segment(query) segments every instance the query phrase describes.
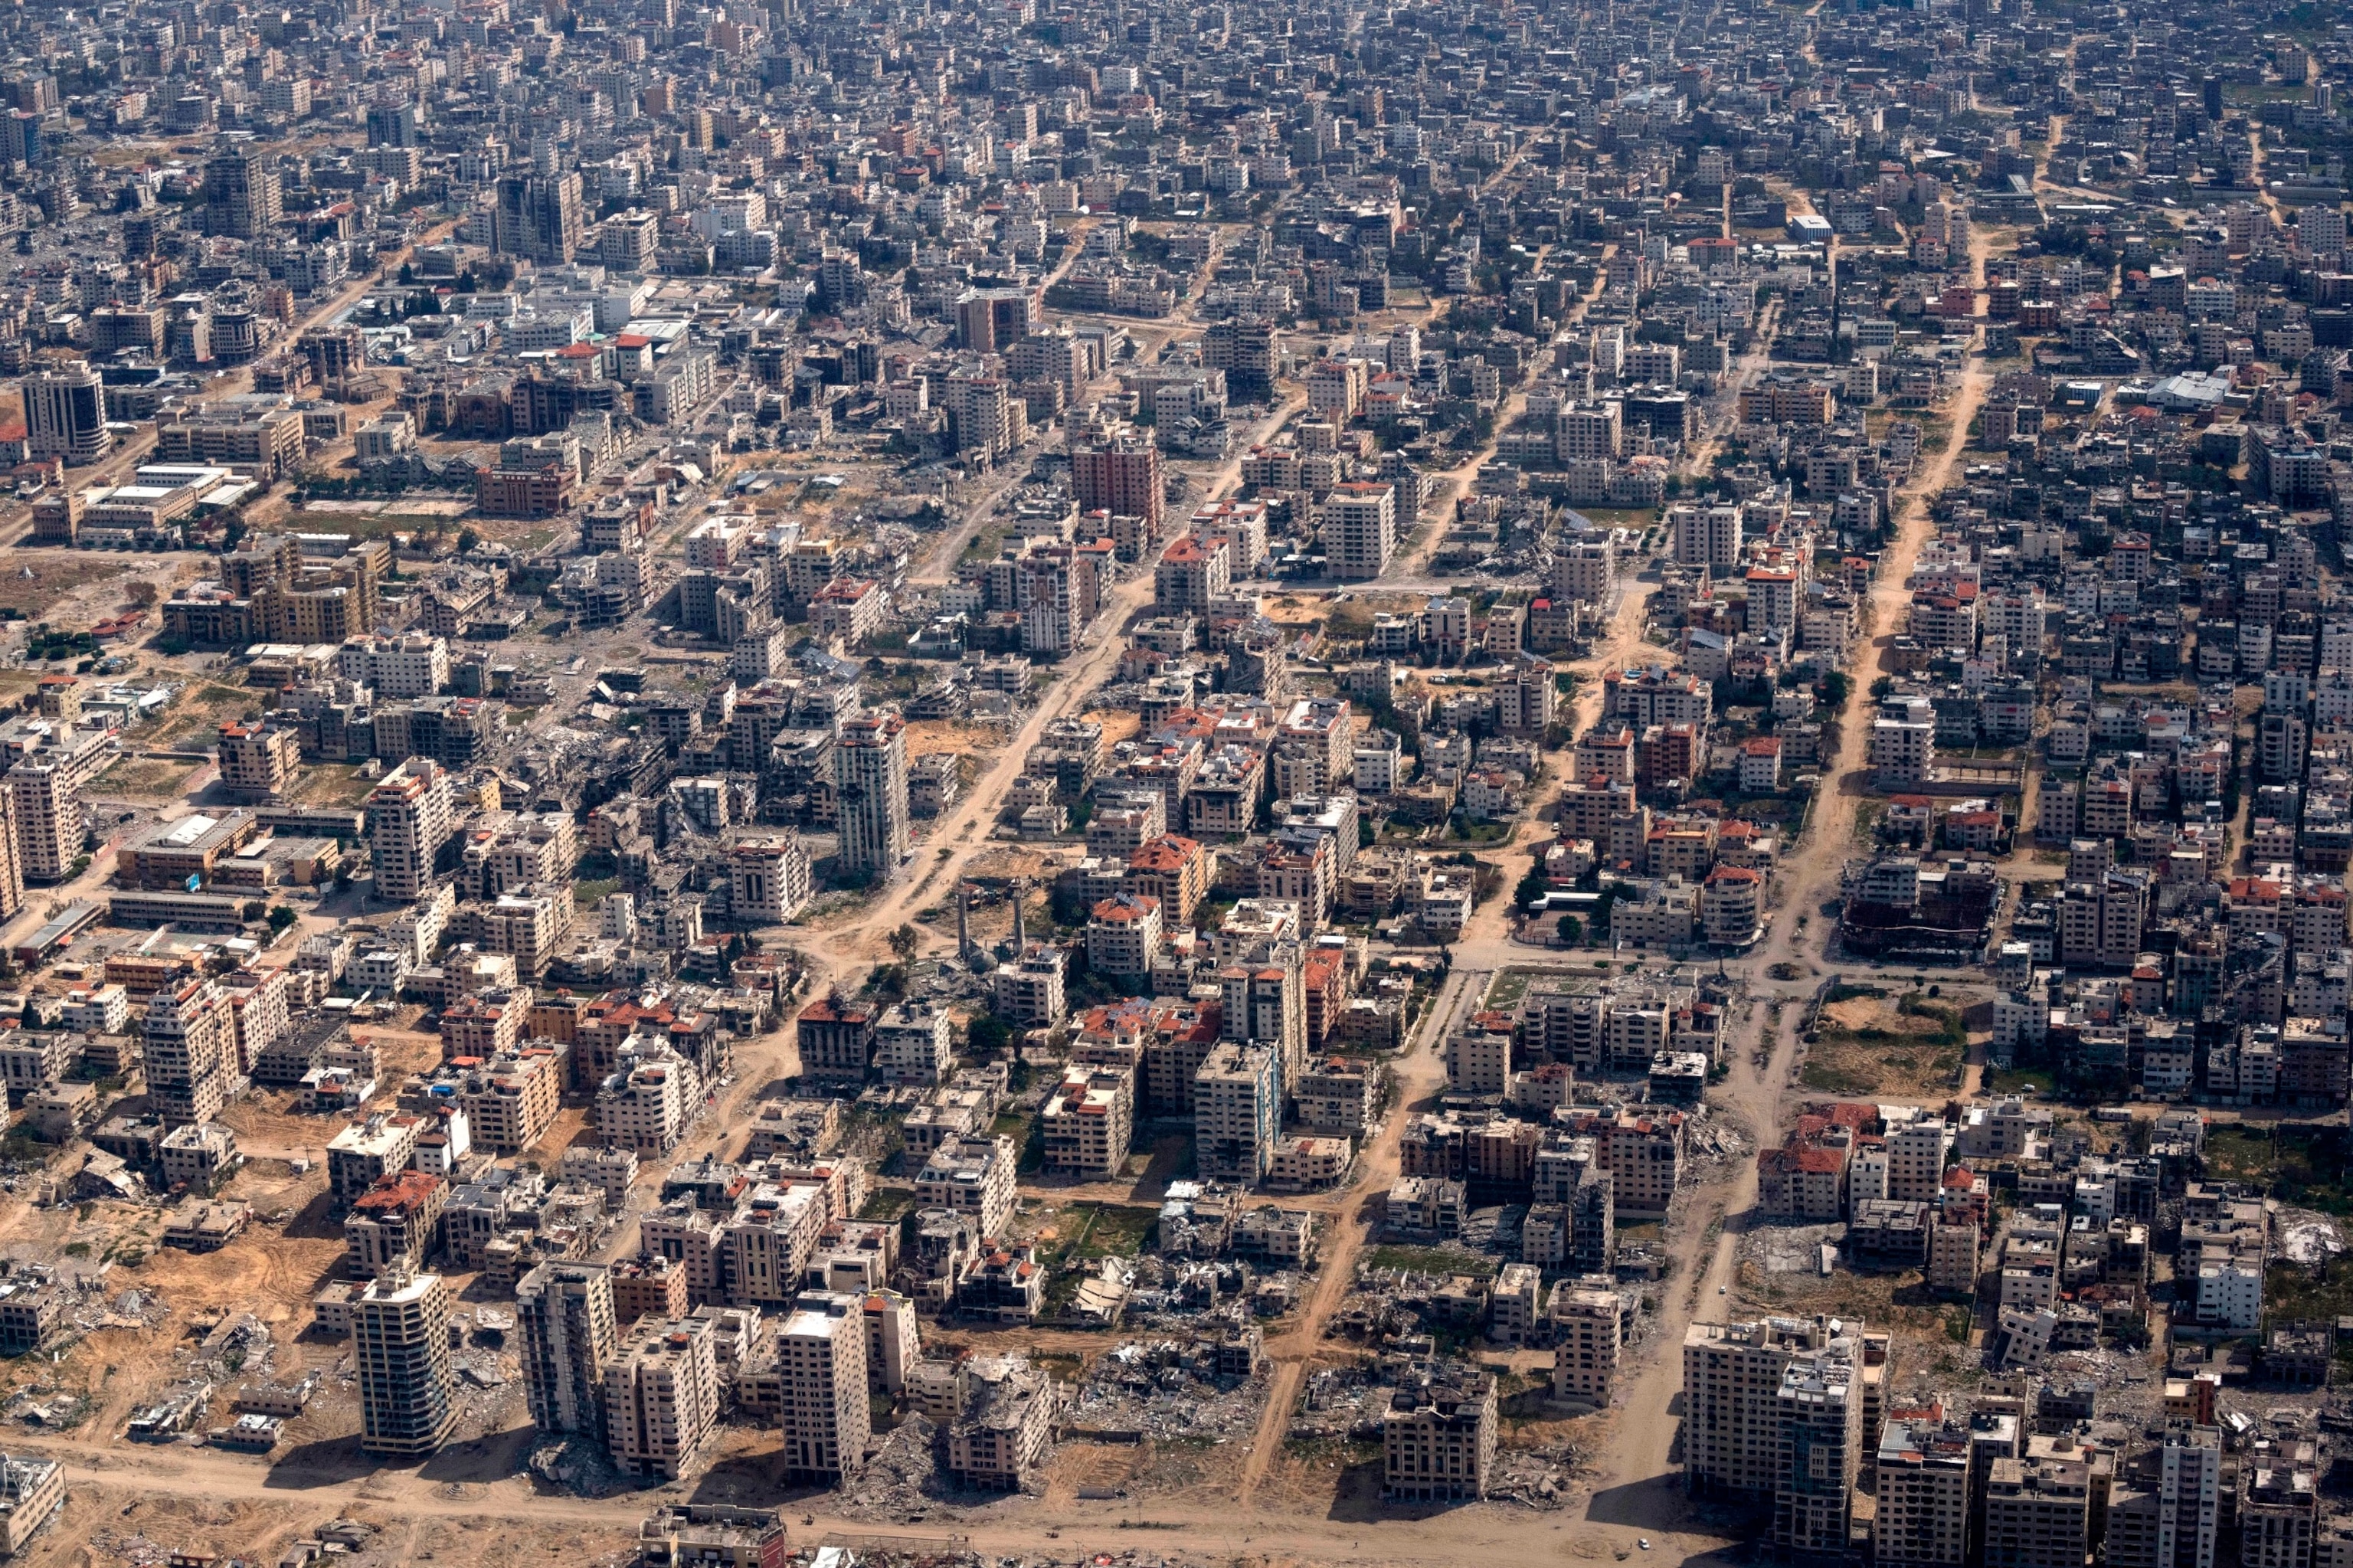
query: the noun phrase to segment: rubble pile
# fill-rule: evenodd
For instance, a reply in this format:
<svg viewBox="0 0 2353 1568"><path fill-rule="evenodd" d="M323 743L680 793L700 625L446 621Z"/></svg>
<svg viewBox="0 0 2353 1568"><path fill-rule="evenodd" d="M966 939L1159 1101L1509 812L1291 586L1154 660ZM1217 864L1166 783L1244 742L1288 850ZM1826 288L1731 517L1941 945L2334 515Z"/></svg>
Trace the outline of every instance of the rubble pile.
<svg viewBox="0 0 2353 1568"><path fill-rule="evenodd" d="M2281 1207L2273 1215L2280 1256L2286 1261L2315 1269L2323 1268L2331 1258L2346 1250L2345 1238L2337 1221L2328 1215L2306 1209Z"/></svg>
<svg viewBox="0 0 2353 1568"><path fill-rule="evenodd" d="M173 1557L174 1550L136 1532L124 1532L100 1527L91 1531L87 1543L94 1558L101 1561L111 1560L133 1568L161 1568Z"/></svg>
<svg viewBox="0 0 2353 1568"><path fill-rule="evenodd" d="M4 1408L7 1417L37 1430L58 1430L70 1428L85 1418L92 1408L92 1402L83 1393L38 1382L12 1392Z"/></svg>
<svg viewBox="0 0 2353 1568"><path fill-rule="evenodd" d="M574 1433L536 1446L530 1457L528 1466L534 1475L575 1495L593 1499L607 1497L636 1485L614 1467L604 1446Z"/></svg>
<svg viewBox="0 0 2353 1568"><path fill-rule="evenodd" d="M194 1356L197 1370L219 1379L237 1375L254 1380L268 1375L276 1348L267 1325L250 1313L239 1312L224 1317L205 1337Z"/></svg>
<svg viewBox="0 0 2353 1568"><path fill-rule="evenodd" d="M1245 1441L1254 1429L1269 1387L1263 1371L1241 1382L1214 1377L1208 1346L1190 1351L1174 1340L1126 1341L1097 1359L1067 1411L1067 1424L1073 1430L1107 1434L1137 1434L1155 1439Z"/></svg>
<svg viewBox="0 0 2353 1568"><path fill-rule="evenodd" d="M1565 1445L1551 1449L1502 1449L1497 1452L1488 1490L1489 1500L1509 1501L1539 1511L1552 1511L1564 1506L1570 1486L1570 1477L1578 1460L1575 1448Z"/></svg>
<svg viewBox="0 0 2353 1568"><path fill-rule="evenodd" d="M1460 1240L1462 1246L1481 1255L1517 1257L1527 1213L1527 1205L1516 1203L1472 1210L1465 1219Z"/></svg>
<svg viewBox="0 0 2353 1568"><path fill-rule="evenodd" d="M924 1510L944 1491L938 1457L938 1428L920 1413L913 1413L889 1434L846 1492L843 1500L848 1510L873 1516L898 1518Z"/></svg>
<svg viewBox="0 0 2353 1568"><path fill-rule="evenodd" d="M1704 1116L1694 1116L1685 1128L1685 1155L1696 1165L1732 1168L1753 1158L1756 1151L1753 1141L1737 1128L1719 1119Z"/></svg>
<svg viewBox="0 0 2353 1568"><path fill-rule="evenodd" d="M1317 1368L1308 1377L1287 1435L1291 1441L1347 1440L1352 1441L1379 1441L1381 1434L1381 1415L1391 1392L1363 1365Z"/></svg>
<svg viewBox="0 0 2353 1568"><path fill-rule="evenodd" d="M491 1389L502 1387L517 1374L514 1365L494 1352L484 1350L454 1352L450 1362L459 1374L480 1388Z"/></svg>
<svg viewBox="0 0 2353 1568"><path fill-rule="evenodd" d="M1754 1265L1767 1276L1816 1275L1820 1274L1823 1247L1836 1248L1843 1245L1847 1228L1841 1222L1823 1224L1757 1227L1743 1236L1741 1243L1741 1262Z"/></svg>

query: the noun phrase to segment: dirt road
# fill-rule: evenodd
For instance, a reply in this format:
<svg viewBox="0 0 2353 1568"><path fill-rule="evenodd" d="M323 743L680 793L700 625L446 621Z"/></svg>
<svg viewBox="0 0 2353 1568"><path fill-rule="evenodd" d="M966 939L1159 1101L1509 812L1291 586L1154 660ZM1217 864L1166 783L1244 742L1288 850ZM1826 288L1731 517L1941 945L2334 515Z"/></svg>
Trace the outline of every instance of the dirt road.
<svg viewBox="0 0 2353 1568"><path fill-rule="evenodd" d="M1770 981L1771 967L1805 959L1815 974L1833 924L1816 908L1833 891L1854 837L1854 815L1847 797L1867 767L1868 684L1884 668L1884 651L1902 624L1910 596L1905 585L1933 527L1928 502L1949 481L1992 376L1981 360L1973 360L1947 414L1951 426L1945 444L1916 473L1870 595L1871 635L1849 661L1856 689L1839 722L1835 752L1824 772L1808 832L1784 853L1786 885L1768 932L1747 963L1754 1000L1729 1048L1730 1075L1711 1101L1767 1142L1778 1135L1797 1047L1798 1000L1815 981ZM1597 1484L1588 1518L1594 1521L1663 1531L1688 1520L1673 1454L1678 1425L1671 1414L1682 1385L1680 1345L1684 1332L1733 1281L1738 1237L1750 1221L1757 1192L1755 1164L1743 1160L1730 1181L1707 1190L1680 1227L1671 1254L1670 1278L1688 1285L1670 1291L1646 1363L1627 1395L1603 1479ZM1981 230L1972 239L1972 276L1980 277L1992 236Z"/></svg>
<svg viewBox="0 0 2353 1568"><path fill-rule="evenodd" d="M1056 1506L1018 1497L958 1514L953 1520L884 1527L831 1511L825 1495L801 1496L743 1474L599 1501L542 1489L522 1478L478 1480L465 1456L448 1452L420 1467L381 1467L345 1445L308 1463L267 1463L215 1450L173 1446L128 1454L100 1444L30 1437L12 1441L11 1451L64 1461L70 1493L101 1500L105 1519L129 1504L173 1502L248 1512L290 1504L321 1522L338 1516L420 1518L483 1524L533 1525L571 1534L573 1562L594 1562L634 1537L637 1518L662 1503L696 1499L782 1508L792 1542L804 1548L836 1534L875 1540L904 1539L918 1552L952 1532L969 1549L989 1555L1030 1554L1069 1559L1082 1551L1117 1550L1123 1537L1138 1550L1190 1563L1229 1563L1257 1556L1379 1567L1488 1557L1519 1560L1566 1553L1591 1561L1630 1555L1636 1531L1577 1520L1565 1512L1545 1514L1496 1505L1433 1510L1427 1516L1268 1515L1247 1506L1166 1506L1120 1499ZM85 1563L81 1544L53 1531L36 1545L37 1560L59 1564Z"/></svg>
<svg viewBox="0 0 2353 1568"><path fill-rule="evenodd" d="M1244 1467L1239 1496L1245 1508L1251 1504L1275 1457L1281 1453L1303 1377L1321 1347L1326 1327L1348 1294L1368 1229L1367 1207L1388 1192L1400 1173L1399 1145L1409 1115L1432 1099L1445 1080L1441 1043L1461 1014L1482 997L1490 976L1459 968L1451 971L1429 1007L1407 1052L1396 1062L1397 1086L1392 1107L1379 1137L1363 1151L1345 1212L1330 1225L1315 1287L1293 1329L1266 1347L1275 1368L1266 1404Z"/></svg>

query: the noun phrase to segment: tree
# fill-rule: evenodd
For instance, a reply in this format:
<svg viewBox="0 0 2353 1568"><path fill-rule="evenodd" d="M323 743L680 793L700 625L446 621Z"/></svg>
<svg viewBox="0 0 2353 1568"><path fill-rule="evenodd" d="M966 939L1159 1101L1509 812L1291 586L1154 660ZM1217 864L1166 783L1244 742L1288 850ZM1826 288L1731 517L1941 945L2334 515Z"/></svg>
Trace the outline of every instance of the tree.
<svg viewBox="0 0 2353 1568"><path fill-rule="evenodd" d="M471 553L480 542L479 535L472 528L469 527L460 530L458 539L458 552L461 555Z"/></svg>
<svg viewBox="0 0 2353 1568"><path fill-rule="evenodd" d="M967 1026L967 1054L976 1059L991 1058L1008 1049L1017 1035L1009 1022L992 1013L981 1013L973 1017Z"/></svg>
<svg viewBox="0 0 2353 1568"><path fill-rule="evenodd" d="M269 912L269 922L273 933L282 933L299 918L294 910L282 905L272 906Z"/></svg>
<svg viewBox="0 0 2353 1568"><path fill-rule="evenodd" d="M159 590L153 582L142 579L132 582L126 590L126 598L134 607L143 609L153 607L159 597Z"/></svg>
<svg viewBox="0 0 2353 1568"><path fill-rule="evenodd" d="M1557 934L1564 945L1574 947L1584 945L1585 938L1584 922L1576 915L1563 915L1557 924Z"/></svg>
<svg viewBox="0 0 2353 1568"><path fill-rule="evenodd" d="M912 961L920 945L920 935L911 924L902 924L891 933L888 938L888 945L902 964Z"/></svg>

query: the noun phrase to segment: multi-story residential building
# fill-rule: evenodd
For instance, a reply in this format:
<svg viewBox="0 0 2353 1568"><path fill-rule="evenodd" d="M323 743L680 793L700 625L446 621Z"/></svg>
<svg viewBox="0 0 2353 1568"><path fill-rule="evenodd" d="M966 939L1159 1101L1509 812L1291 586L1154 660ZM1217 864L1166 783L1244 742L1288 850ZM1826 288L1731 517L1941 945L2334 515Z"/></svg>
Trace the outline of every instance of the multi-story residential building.
<svg viewBox="0 0 2353 1568"><path fill-rule="evenodd" d="M1497 1395L1493 1374L1471 1366L1453 1365L1435 1370L1409 1386L1398 1388L1382 1417L1385 1498L1404 1501L1463 1501L1482 1499L1486 1496L1497 1443Z"/></svg>
<svg viewBox="0 0 2353 1568"><path fill-rule="evenodd" d="M1062 948L1046 943L1031 943L1016 961L998 966L994 978L994 1012L1021 1029L1048 1028L1060 1022L1066 1010L1065 991L1067 959Z"/></svg>
<svg viewBox="0 0 2353 1568"><path fill-rule="evenodd" d="M678 1478L715 1435L720 1414L721 1392L711 1318L700 1316L680 1319L640 1319L604 1367L605 1425L608 1455L617 1470L641 1477Z"/></svg>
<svg viewBox="0 0 2353 1568"><path fill-rule="evenodd" d="M1073 1065L1042 1111L1040 1124L1046 1166L1087 1181L1113 1180L1122 1172L1130 1149L1134 1111L1135 1067L1125 1064Z"/></svg>
<svg viewBox="0 0 2353 1568"><path fill-rule="evenodd" d="M1744 509L1740 504L1712 505L1681 504L1669 508L1667 522L1671 532L1674 560L1680 565L1727 568L1738 564L1742 548Z"/></svg>
<svg viewBox="0 0 2353 1568"><path fill-rule="evenodd" d="M1838 1336L1820 1348L1799 1352L1785 1370L1777 1396L1777 1473L1774 1490L1774 1541L1777 1550L1799 1558L1843 1555L1850 1537L1852 1499L1860 1467L1863 1417L1859 1347L1854 1340Z"/></svg>
<svg viewBox="0 0 2353 1568"><path fill-rule="evenodd" d="M150 995L143 1027L145 1070L151 1100L157 1113L171 1127L210 1122L232 1097L242 1090L246 1079L237 1069L233 1007L230 994L209 979L175 980Z"/></svg>
<svg viewBox="0 0 2353 1568"><path fill-rule="evenodd" d="M2313 1563L2319 1532L2319 1497L2316 1474L2284 1455L2255 1464L2239 1513L2242 1568L2297 1568Z"/></svg>
<svg viewBox="0 0 2353 1568"><path fill-rule="evenodd" d="M2091 1476L2084 1458L2052 1456L1995 1458L1990 1465L1984 1500L1984 1539L1980 1557L1986 1568L2082 1568L2091 1549Z"/></svg>
<svg viewBox="0 0 2353 1568"><path fill-rule="evenodd" d="M543 1433L579 1433L602 1441L606 1431L607 1404L604 1369L615 1354L619 1340L610 1266L582 1260L559 1260L537 1265L518 1282L516 1298L522 1378L533 1423Z"/></svg>
<svg viewBox="0 0 2353 1568"><path fill-rule="evenodd" d="M1276 1051L1266 1045L1220 1042L1203 1061L1194 1078L1194 1115L1197 1166L1204 1176L1254 1183L1263 1179L1271 1166L1280 1127L1281 1072Z"/></svg>
<svg viewBox="0 0 2353 1568"><path fill-rule="evenodd" d="M64 880L83 842L83 817L70 772L48 761L19 761L5 774L6 818L19 899L23 882L53 883Z"/></svg>
<svg viewBox="0 0 2353 1568"><path fill-rule="evenodd" d="M962 1408L948 1425L947 1467L961 1484L983 1489L1017 1490L1044 1460L1050 1439L1055 1394L1051 1383L1019 1356L976 1358L964 1369L965 1387Z"/></svg>
<svg viewBox="0 0 2353 1568"><path fill-rule="evenodd" d="M1395 488L1389 484L1354 481L1335 487L1323 504L1323 529L1328 575L1336 579L1360 580L1377 577L1384 571L1398 542Z"/></svg>
<svg viewBox="0 0 2353 1568"><path fill-rule="evenodd" d="M797 833L766 832L740 840L729 848L728 860L731 921L740 926L769 926L785 924L796 918L807 906L814 891L812 861Z"/></svg>
<svg viewBox="0 0 2353 1568"><path fill-rule="evenodd" d="M1112 977L1133 980L1149 977L1161 944L1162 915L1159 901L1146 895L1123 893L1093 905L1087 927L1088 968L1093 971Z"/></svg>
<svg viewBox="0 0 2353 1568"><path fill-rule="evenodd" d="M596 1127L607 1147L630 1150L648 1156L667 1154L678 1145L693 1116L703 1107L703 1086L696 1066L664 1043L639 1037L620 1054L614 1072L600 1083L596 1098Z"/></svg>
<svg viewBox="0 0 2353 1568"><path fill-rule="evenodd" d="M871 1426L868 1386L867 1340L861 1298L831 1292L806 1292L795 1299L776 1342L781 1385L782 1469L788 1478L824 1485L839 1482L861 1465Z"/></svg>
<svg viewBox="0 0 2353 1568"><path fill-rule="evenodd" d="M1780 1481L1780 1393L1784 1374L1799 1357L1830 1349L1834 1336L1828 1319L1775 1319L1732 1324L1696 1323L1687 1330L1683 1344L1683 1471L1686 1489L1695 1494L1771 1495ZM1840 1333L1854 1332L1851 1325L1841 1325Z"/></svg>
<svg viewBox="0 0 2353 1568"><path fill-rule="evenodd" d="M1229 595L1231 574L1231 550L1226 540L1188 533L1172 541L1163 552L1155 569L1155 609L1166 615L1200 615L1208 613L1212 605Z"/></svg>
<svg viewBox="0 0 2353 1568"><path fill-rule="evenodd" d="M802 1010L795 1028L802 1073L823 1077L864 1078L871 1065L879 1012L871 1005L849 1001L836 991L812 1001Z"/></svg>
<svg viewBox="0 0 2353 1568"><path fill-rule="evenodd" d="M900 1084L934 1085L945 1081L955 1066L953 1022L945 1010L923 1001L908 1001L887 1007L875 1024L874 1071L884 1081Z"/></svg>
<svg viewBox="0 0 2353 1568"><path fill-rule="evenodd" d="M1016 1198L1018 1151L1009 1138L966 1136L945 1142L934 1151L915 1178L915 1197L919 1207L951 1209L968 1216L982 1237L1003 1237Z"/></svg>
<svg viewBox="0 0 2353 1568"><path fill-rule="evenodd" d="M300 741L293 728L237 723L219 726L217 750L221 786L242 800L269 800L282 794L301 774Z"/></svg>
<svg viewBox="0 0 2353 1568"><path fill-rule="evenodd" d="M1887 1177L1885 1197L1906 1202L1934 1202L1940 1193L1947 1154L1952 1144L1950 1130L1940 1118L1925 1117L1892 1130L1885 1139Z"/></svg>
<svg viewBox="0 0 2353 1568"><path fill-rule="evenodd" d="M554 1124L559 1107L559 1069L556 1055L548 1048L525 1046L475 1065L462 1065L456 1077L457 1101L467 1116L474 1142L502 1153L520 1153L535 1144Z"/></svg>
<svg viewBox="0 0 2353 1568"><path fill-rule="evenodd" d="M1114 517L1128 516L1143 520L1146 538L1158 535L1164 506L1163 455L1148 430L1115 434L1103 440L1074 443L1071 455L1073 493L1082 512L1102 511Z"/></svg>
<svg viewBox="0 0 2353 1568"><path fill-rule="evenodd" d="M905 723L897 714L886 713L854 718L842 726L834 754L840 845L839 863L847 874L886 880L906 858L910 849Z"/></svg>
<svg viewBox="0 0 2353 1568"><path fill-rule="evenodd" d="M2157 1563L2168 1568L2214 1568L2224 1511L2223 1493L2226 1478L2220 1429L2211 1425L2173 1425L2168 1427L2163 1442L2155 1452L2151 1492L2154 1519L2151 1544ZM2242 1531L2250 1516L2242 1514Z"/></svg>
<svg viewBox="0 0 2353 1568"><path fill-rule="evenodd" d="M396 1270L372 1280L352 1307L352 1351L362 1412L362 1448L372 1454L404 1457L432 1454L447 1441L458 1418L454 1375L449 1360L449 1292L442 1277Z"/></svg>
<svg viewBox="0 0 2353 1568"><path fill-rule="evenodd" d="M2135 868L2110 867L2095 881L2069 881L2058 906L2057 958L2067 967L2129 968L2139 955L2151 892L2149 877Z"/></svg>
<svg viewBox="0 0 2353 1568"><path fill-rule="evenodd" d="M1615 1290L1565 1284L1556 1288L1549 1304L1556 1345L1552 1386L1555 1400L1578 1402L1607 1409L1614 1395L1622 1342L1622 1303Z"/></svg>
<svg viewBox="0 0 2353 1568"><path fill-rule="evenodd" d="M425 1117L415 1113L395 1112L370 1116L338 1131L328 1143L326 1154L331 1196L339 1206L353 1203L385 1176L400 1172L411 1164L420 1135L427 1129Z"/></svg>
<svg viewBox="0 0 2353 1568"><path fill-rule="evenodd" d="M385 777L368 794L366 811L375 896L385 903L407 903L417 898L435 875L440 853L455 831L454 796L448 774L440 765L425 758L409 757Z"/></svg>
<svg viewBox="0 0 2353 1568"><path fill-rule="evenodd" d="M99 462L112 448L112 436L107 426L106 395L100 375L86 363L31 374L24 378L23 394L27 429L26 454L35 459L57 458L73 467Z"/></svg>
<svg viewBox="0 0 2353 1568"><path fill-rule="evenodd" d="M356 1278L371 1278L422 1266L438 1240L441 1214L448 1198L448 1185L439 1176L418 1171L405 1171L383 1177L353 1202L343 1223L347 1271Z"/></svg>
<svg viewBox="0 0 2353 1568"><path fill-rule="evenodd" d="M1873 1550L1879 1563L1914 1568L1964 1568L1968 1550L1975 1456L1965 1425L1917 1416L1888 1420L1883 1428L1875 1461L1876 1511L1873 1531Z"/></svg>

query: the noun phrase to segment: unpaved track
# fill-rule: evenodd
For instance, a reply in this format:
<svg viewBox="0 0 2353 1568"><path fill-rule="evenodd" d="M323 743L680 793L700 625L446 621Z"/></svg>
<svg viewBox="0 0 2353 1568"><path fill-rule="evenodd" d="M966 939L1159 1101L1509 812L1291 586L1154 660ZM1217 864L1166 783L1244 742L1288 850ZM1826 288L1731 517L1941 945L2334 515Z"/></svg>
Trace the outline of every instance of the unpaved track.
<svg viewBox="0 0 2353 1568"><path fill-rule="evenodd" d="M1727 1046L1731 1069L1724 1087L1710 1097L1718 1112L1746 1126L1765 1145L1778 1136L1796 1051L1800 1001L1814 987L1833 924L1816 906L1835 890L1855 832L1849 791L1867 768L1868 685L1884 668L1884 652L1902 626L1910 596L1905 585L1933 527L1928 503L1951 479L1992 376L1981 359L1970 361L1947 416L1951 425L1945 445L1919 468L1870 595L1871 624L1849 662L1854 689L1838 724L1833 758L1822 776L1807 833L1785 852L1781 899L1767 934L1747 961L1753 1002ZM1597 1522L1666 1531L1687 1520L1674 1456L1682 1380L1680 1342L1688 1325L1707 1311L1720 1313L1718 1288L1733 1283L1738 1235L1752 1217L1757 1191L1754 1160L1740 1163L1732 1181L1709 1188L1682 1224L1671 1254L1670 1285L1647 1361L1623 1401L1617 1441L1610 1444L1587 1518ZM1993 236L1981 228L1971 236L1971 277L1979 279ZM1810 973L1796 982L1767 980L1772 965L1799 961Z"/></svg>

